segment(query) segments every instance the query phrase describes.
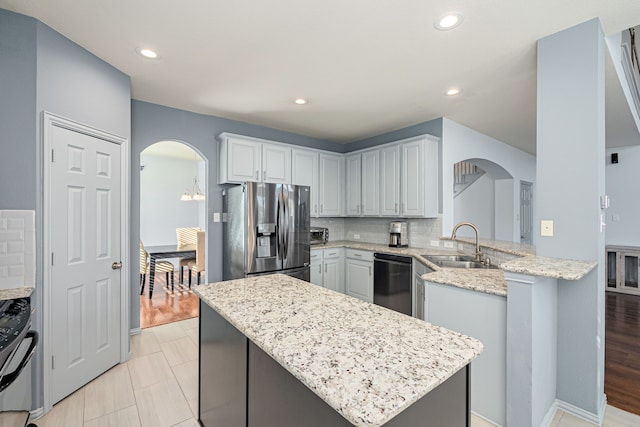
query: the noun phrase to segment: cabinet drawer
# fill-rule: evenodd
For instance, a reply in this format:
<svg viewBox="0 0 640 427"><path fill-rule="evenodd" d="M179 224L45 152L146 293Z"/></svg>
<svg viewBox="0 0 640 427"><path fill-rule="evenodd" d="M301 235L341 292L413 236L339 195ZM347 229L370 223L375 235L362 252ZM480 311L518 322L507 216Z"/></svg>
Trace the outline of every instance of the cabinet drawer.
<svg viewBox="0 0 640 427"><path fill-rule="evenodd" d="M346 258L348 258L366 261L373 261L373 252L361 250L351 249L346 249Z"/></svg>
<svg viewBox="0 0 640 427"><path fill-rule="evenodd" d="M343 254L341 248L336 248L334 249L325 249L323 255L325 260L327 259L338 258L342 256Z"/></svg>
<svg viewBox="0 0 640 427"><path fill-rule="evenodd" d="M310 260L314 261L315 260L322 260L322 251L321 249L319 250L311 250L310 253Z"/></svg>

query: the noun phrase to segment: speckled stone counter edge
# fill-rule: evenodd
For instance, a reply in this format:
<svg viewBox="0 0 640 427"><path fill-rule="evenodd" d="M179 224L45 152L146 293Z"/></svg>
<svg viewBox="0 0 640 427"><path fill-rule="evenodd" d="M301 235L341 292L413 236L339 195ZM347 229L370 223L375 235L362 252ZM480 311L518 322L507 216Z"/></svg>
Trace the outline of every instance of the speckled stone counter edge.
<svg viewBox="0 0 640 427"><path fill-rule="evenodd" d="M30 297L34 290L34 287L22 287L20 288L4 289L0 289L0 301L8 300L10 299Z"/></svg>
<svg viewBox="0 0 640 427"><path fill-rule="evenodd" d="M580 280L596 266L598 262L581 261L566 259L544 257L526 253L526 248L531 248L530 252L535 252L535 248L525 245L509 242L481 240L481 246L522 257L500 264L500 268L505 271L531 275L569 280ZM436 271L442 269L423 258L421 254L453 254L458 252L432 248L393 248L381 244L347 241L331 241L324 245L312 246L312 250L316 249L335 248L340 247L381 252L411 256L423 264ZM485 292L481 286L476 288L468 287L461 283L455 282L455 273L451 273L447 280L439 283ZM460 242L473 243L470 239L459 238ZM459 271L465 269L447 269L445 270ZM515 249L511 250L508 245L513 245Z"/></svg>

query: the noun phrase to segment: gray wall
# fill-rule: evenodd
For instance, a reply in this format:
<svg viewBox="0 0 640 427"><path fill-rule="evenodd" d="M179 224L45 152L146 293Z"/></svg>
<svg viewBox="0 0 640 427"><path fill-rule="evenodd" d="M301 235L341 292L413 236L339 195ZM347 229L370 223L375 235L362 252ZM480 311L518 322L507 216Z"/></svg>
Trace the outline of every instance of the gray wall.
<svg viewBox="0 0 640 427"><path fill-rule="evenodd" d="M222 279L222 224L212 222L213 212L222 212L222 196L221 192L224 187L217 184L218 172L218 152L216 136L223 132L228 132L307 147L339 152L343 149L343 145L277 130L212 116L204 115L140 101L134 100L132 104L132 111L131 198L132 202L131 219L131 265L137 265L138 240L140 235L140 153L149 146L159 141L174 140L182 142L197 150L208 163L208 172L206 209L208 238L208 268L207 277L210 282ZM137 286L131 286L131 328L139 328L139 294ZM131 270L131 283L138 283L138 268Z"/></svg>
<svg viewBox="0 0 640 427"><path fill-rule="evenodd" d="M41 287L43 276L42 235L42 145L40 126L44 110L129 138L130 134L130 78L45 25L34 19L0 9L0 66L1 72L0 120L2 124L3 154L0 159L0 209L36 209L36 289L32 297L32 303L36 309L33 320L35 329L42 332L42 291ZM42 369L42 352L38 351L33 363L33 408L43 406Z"/></svg>
<svg viewBox="0 0 640 427"><path fill-rule="evenodd" d="M382 134L376 136L345 144L344 148L344 152L350 152L404 139L425 134L429 134L441 138L442 136L442 118L438 118L430 121L424 122L414 125Z"/></svg>
<svg viewBox="0 0 640 427"><path fill-rule="evenodd" d="M583 279L573 282L558 280L558 368L557 397L592 414L599 414L603 402L604 352L604 235L600 230L599 196L605 193L604 48L604 36L598 19L594 19L540 40L538 44L537 135L537 219L554 221L554 237L538 237L536 244L538 255L598 262L598 267ZM537 223L533 230L539 235L540 227Z"/></svg>
<svg viewBox="0 0 640 427"><path fill-rule="evenodd" d="M0 9L0 141L3 154L0 158L0 209L28 209L32 210L36 208L36 176L34 172L37 168L36 155L36 61L36 21L30 18Z"/></svg>

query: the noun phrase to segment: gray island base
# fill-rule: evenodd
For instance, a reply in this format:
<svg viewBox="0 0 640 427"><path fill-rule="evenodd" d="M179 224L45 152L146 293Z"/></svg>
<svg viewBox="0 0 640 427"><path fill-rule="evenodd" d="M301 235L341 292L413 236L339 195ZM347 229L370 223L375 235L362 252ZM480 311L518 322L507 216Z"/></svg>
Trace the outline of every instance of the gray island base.
<svg viewBox="0 0 640 427"><path fill-rule="evenodd" d="M481 343L470 337L282 275L207 284L196 291L200 297L199 422L206 427L298 427L385 426L389 427L430 426L452 427L470 425L469 363L483 350Z"/></svg>

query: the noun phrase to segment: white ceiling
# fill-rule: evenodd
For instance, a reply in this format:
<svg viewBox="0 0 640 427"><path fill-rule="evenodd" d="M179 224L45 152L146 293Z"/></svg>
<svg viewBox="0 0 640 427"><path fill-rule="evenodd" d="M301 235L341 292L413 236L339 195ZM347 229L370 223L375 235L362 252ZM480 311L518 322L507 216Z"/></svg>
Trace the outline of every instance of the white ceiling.
<svg viewBox="0 0 640 427"><path fill-rule="evenodd" d="M193 149L186 144L173 141L160 141L151 145L142 151L142 155L176 158L197 161L203 161L202 157Z"/></svg>
<svg viewBox="0 0 640 427"><path fill-rule="evenodd" d="M640 0L495 0L491 1L461 0L434 1L420 0L196 0L185 2L164 0L0 0L0 7L37 18L132 77L132 98L187 110L239 120L339 142L348 142L444 116L529 152L535 153L536 43L538 39L595 17L600 17L606 36L640 24ZM465 20L457 29L446 32L434 30L433 23L441 14L453 10L464 13ZM160 60L141 59L134 51L136 47L150 47L162 55ZM615 116L624 103L607 100L607 118ZM462 95L447 98L442 93L451 86L463 87ZM299 96L311 99L307 106L296 106L292 101Z"/></svg>

